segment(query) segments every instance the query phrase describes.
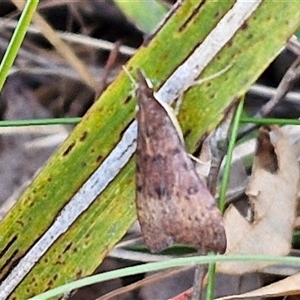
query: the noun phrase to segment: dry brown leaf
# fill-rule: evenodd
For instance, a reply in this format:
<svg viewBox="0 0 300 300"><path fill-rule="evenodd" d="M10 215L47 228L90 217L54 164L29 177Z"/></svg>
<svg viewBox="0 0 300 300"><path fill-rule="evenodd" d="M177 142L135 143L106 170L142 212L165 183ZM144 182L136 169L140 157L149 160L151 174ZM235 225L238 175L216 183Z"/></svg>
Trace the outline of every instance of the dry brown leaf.
<svg viewBox="0 0 300 300"><path fill-rule="evenodd" d="M246 193L248 195L251 207L253 211L253 221L249 222L239 213L235 207L231 205L226 211L224 217L227 239L227 247L226 254L256 254L279 255L287 255L290 251L292 235L295 219L295 214L297 194L299 181L299 169L296 155L294 147L289 142L287 137L279 127L272 126L271 130L265 128L260 131L258 140L257 151L254 160L251 178ZM254 272L270 264L271 263L241 262L225 262L218 264L218 271L231 274L242 274L248 272Z"/></svg>
<svg viewBox="0 0 300 300"><path fill-rule="evenodd" d="M225 300L247 298L247 299L257 297L275 297L293 295L300 294L300 273L291 276L277 282L269 285L250 292L245 293L238 295L234 295L218 298L215 300Z"/></svg>

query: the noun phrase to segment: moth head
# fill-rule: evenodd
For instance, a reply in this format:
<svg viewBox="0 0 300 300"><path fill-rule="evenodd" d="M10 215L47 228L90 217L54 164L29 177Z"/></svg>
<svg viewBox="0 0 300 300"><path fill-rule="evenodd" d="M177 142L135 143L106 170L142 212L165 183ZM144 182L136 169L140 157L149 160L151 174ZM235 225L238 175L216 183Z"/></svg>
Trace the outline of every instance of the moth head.
<svg viewBox="0 0 300 300"><path fill-rule="evenodd" d="M147 77L142 69L137 69L137 73L138 75L139 81L145 81L146 85L151 89L153 89L153 85L150 79L148 78ZM137 89L139 85L137 81L134 78L129 71L126 66L122 66L122 67L124 71L127 75L131 81L135 91Z"/></svg>

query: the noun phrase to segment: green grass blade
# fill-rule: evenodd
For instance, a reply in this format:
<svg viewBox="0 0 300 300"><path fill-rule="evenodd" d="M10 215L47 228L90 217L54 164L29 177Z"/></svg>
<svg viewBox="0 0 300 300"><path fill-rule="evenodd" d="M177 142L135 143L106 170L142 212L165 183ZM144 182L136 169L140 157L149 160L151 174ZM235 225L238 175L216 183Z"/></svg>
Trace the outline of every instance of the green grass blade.
<svg viewBox="0 0 300 300"><path fill-rule="evenodd" d="M73 282L49 291L28 300L43 300L48 299L51 297L58 296L76 289L92 284L131 275L141 274L147 272L153 272L170 268L190 265L214 264L218 262L231 261L254 261L271 262L281 264L296 266L300 266L300 259L297 257L281 257L277 256L255 255L226 255L222 256L218 255L209 255L205 256L178 258L161 262L148 263L143 265L129 267L92 276Z"/></svg>
<svg viewBox="0 0 300 300"><path fill-rule="evenodd" d="M60 125L58 124L65 125L74 125L80 122L81 118L79 117L74 117L72 118L52 118L34 119L14 120L6 120L0 121L0 127L18 127L31 126L52 125Z"/></svg>
<svg viewBox="0 0 300 300"><path fill-rule="evenodd" d="M224 165L223 175L220 188L220 195L218 205L221 211L224 212L226 201L226 193L229 182L230 176L232 157L234 149L240 121L243 109L244 99L242 99L239 103L236 110L232 125L231 133L229 141L228 149L226 157L225 166ZM214 299L214 290L215 276L216 268L215 263L210 263L208 269L208 280L206 296L206 300L210 300Z"/></svg>
<svg viewBox="0 0 300 300"><path fill-rule="evenodd" d="M8 75L10 69L14 62L19 50L27 31L28 26L29 26L32 19L33 15L36 10L39 0L27 0L16 28L10 41L0 65L0 91L1 91Z"/></svg>
<svg viewBox="0 0 300 300"><path fill-rule="evenodd" d="M150 1L146 0L126 1L120 0L113 0L116 4L132 23L145 32L149 33L153 31L163 19L168 10L164 7L159 1L154 0Z"/></svg>

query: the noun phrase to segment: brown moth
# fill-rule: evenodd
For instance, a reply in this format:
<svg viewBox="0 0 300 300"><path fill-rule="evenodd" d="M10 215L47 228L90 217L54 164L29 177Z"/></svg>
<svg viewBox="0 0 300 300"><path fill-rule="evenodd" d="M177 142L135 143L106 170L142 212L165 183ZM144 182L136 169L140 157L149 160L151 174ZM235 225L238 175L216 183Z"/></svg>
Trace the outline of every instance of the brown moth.
<svg viewBox="0 0 300 300"><path fill-rule="evenodd" d="M226 246L226 238L222 218L215 201L202 180L196 172L195 167L189 156L174 124L164 106L154 98L153 92L142 74L139 70L139 83L136 93L139 107L137 115L138 128L137 137L137 149L136 154L137 176L136 202L138 217L145 243L151 252L158 252L171 245L175 242L192 246L200 250L213 250L224 254Z"/></svg>

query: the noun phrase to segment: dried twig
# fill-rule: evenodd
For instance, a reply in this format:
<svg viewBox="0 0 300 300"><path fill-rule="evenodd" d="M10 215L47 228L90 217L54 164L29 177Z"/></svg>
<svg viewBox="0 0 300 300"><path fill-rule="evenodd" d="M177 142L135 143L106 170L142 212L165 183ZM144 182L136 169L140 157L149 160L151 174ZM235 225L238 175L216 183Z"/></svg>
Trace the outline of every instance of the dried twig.
<svg viewBox="0 0 300 300"><path fill-rule="evenodd" d="M282 79L276 91L276 94L260 109L258 113L256 113L254 117L257 118L261 118L267 116L274 108L276 106L283 100L284 100L288 92L293 86L296 80L300 79L300 56L298 56L298 57L290 67L285 74ZM243 136L259 126L260 125L249 124L244 127L239 134L238 138L244 137Z"/></svg>

